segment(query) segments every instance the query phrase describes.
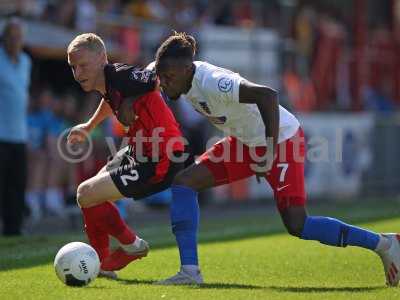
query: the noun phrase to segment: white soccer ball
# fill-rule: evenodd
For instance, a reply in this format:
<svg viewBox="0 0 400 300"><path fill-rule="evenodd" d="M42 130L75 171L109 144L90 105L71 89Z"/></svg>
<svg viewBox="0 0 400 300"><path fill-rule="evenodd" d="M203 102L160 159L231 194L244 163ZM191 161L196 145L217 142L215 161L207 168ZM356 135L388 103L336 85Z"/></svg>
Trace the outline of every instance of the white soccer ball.
<svg viewBox="0 0 400 300"><path fill-rule="evenodd" d="M58 252L55 258L54 263L55 270L58 277L64 284L71 286L85 286L94 280L98 275L100 267L100 261L97 253L90 245L80 242L72 242L62 247Z"/></svg>

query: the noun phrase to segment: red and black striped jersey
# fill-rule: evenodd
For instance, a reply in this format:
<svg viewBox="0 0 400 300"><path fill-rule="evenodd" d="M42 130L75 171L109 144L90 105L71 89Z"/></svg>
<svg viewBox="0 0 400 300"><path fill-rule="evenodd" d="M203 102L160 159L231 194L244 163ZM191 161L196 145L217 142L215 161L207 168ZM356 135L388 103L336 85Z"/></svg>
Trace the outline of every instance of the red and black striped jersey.
<svg viewBox="0 0 400 300"><path fill-rule="evenodd" d="M144 70L136 66L119 63L107 64L104 68L106 91L104 98L105 100L110 106L116 115L120 106L124 99L129 98L133 98L135 99L143 95L148 92L153 91L156 85L156 75L154 71Z"/></svg>
<svg viewBox="0 0 400 300"><path fill-rule="evenodd" d="M131 107L136 115L136 119L129 127L128 135L130 138L130 143L135 149L136 155L140 154L149 157L154 155L164 161L170 152L179 151L184 151L184 145L181 132L178 124L172 112L162 97L159 91L155 90L157 77L153 71L145 70L132 66L124 64L107 64L104 69L106 81L106 92L104 98L110 106L116 115L123 101L128 98L133 99ZM159 141L155 144L153 140L160 136Z"/></svg>

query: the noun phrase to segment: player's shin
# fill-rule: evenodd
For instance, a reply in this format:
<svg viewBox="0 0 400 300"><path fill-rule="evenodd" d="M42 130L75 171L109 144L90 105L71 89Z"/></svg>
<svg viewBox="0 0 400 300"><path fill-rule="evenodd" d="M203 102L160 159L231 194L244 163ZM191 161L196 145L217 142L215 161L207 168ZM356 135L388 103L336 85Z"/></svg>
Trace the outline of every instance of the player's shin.
<svg viewBox="0 0 400 300"><path fill-rule="evenodd" d="M136 236L134 232L129 227L125 222L120 215L118 210L114 204L110 202L103 202L101 204L87 208L83 208L82 210L86 218L101 228L110 235L116 238L120 243L124 245L128 245L134 243Z"/></svg>
<svg viewBox="0 0 400 300"><path fill-rule="evenodd" d="M109 243L109 237L106 231L104 231L101 227L96 224L96 220L92 218L90 212L88 213L86 209L82 209L84 219L85 227L85 231L88 238L89 242L99 255L100 261L102 261L110 254Z"/></svg>
<svg viewBox="0 0 400 300"><path fill-rule="evenodd" d="M128 226L122 218L117 208L112 202L106 202L102 204L107 210L107 215L104 219L103 223L107 228L108 233L114 237L119 241L122 246L127 245L128 247L134 243L136 239L136 235L134 231Z"/></svg>
<svg viewBox="0 0 400 300"><path fill-rule="evenodd" d="M107 215L104 216L102 224L109 234L114 237L119 241L121 247L119 247L114 251L101 263L101 268L106 271L116 271L122 269L130 263L147 255L149 251L149 247L147 242L137 237L133 230L127 225L120 215L118 210L114 204L109 202L103 204L107 210Z"/></svg>
<svg viewBox="0 0 400 300"><path fill-rule="evenodd" d="M184 186L174 185L171 188L173 198L170 209L171 220L172 226L172 230L176 238L180 254L182 269L190 273L198 270L197 237L197 233L199 221L199 208L197 198L197 192L190 188Z"/></svg>
<svg viewBox="0 0 400 300"><path fill-rule="evenodd" d="M380 235L374 232L355 226L347 224L334 218L318 216L308 216L305 222L301 238L307 240L315 240L327 245L342 247L346 247L348 245L366 248L372 250L376 249L380 240Z"/></svg>

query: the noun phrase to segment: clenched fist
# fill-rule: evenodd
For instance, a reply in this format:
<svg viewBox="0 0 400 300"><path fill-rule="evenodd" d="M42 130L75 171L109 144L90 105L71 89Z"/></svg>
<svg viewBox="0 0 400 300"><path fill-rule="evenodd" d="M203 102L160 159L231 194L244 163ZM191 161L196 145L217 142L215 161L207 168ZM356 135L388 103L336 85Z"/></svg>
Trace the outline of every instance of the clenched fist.
<svg viewBox="0 0 400 300"><path fill-rule="evenodd" d="M77 126L72 127L67 137L67 141L68 143L73 145L77 143L81 143L85 141L87 138L91 130L90 126L86 123L82 123L84 124L75 125Z"/></svg>

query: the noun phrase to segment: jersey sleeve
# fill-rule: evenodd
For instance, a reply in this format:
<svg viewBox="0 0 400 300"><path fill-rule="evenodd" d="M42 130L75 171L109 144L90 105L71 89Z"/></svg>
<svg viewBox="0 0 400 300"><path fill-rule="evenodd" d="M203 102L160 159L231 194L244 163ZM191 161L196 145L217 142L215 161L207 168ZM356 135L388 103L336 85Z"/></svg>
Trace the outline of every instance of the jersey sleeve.
<svg viewBox="0 0 400 300"><path fill-rule="evenodd" d="M216 101L226 102L228 103L233 101L235 102L239 102L239 92L240 84L244 79L237 73L236 73L223 69L206 72L202 81L202 86L203 90L207 93L209 99L213 99Z"/></svg>

